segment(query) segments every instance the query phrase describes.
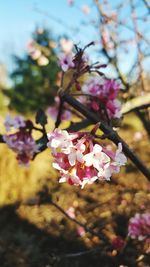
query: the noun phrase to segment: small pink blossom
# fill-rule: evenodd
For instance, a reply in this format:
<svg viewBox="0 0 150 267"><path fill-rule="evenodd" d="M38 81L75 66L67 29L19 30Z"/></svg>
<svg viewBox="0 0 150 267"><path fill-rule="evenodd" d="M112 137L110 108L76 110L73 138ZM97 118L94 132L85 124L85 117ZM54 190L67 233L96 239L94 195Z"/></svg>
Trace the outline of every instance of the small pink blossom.
<svg viewBox="0 0 150 267"><path fill-rule="evenodd" d="M82 92L88 94L92 95L93 96L98 96L102 93L100 92L103 92L103 86L105 81L104 78L103 78L99 76L91 76L85 83L82 88Z"/></svg>
<svg viewBox="0 0 150 267"><path fill-rule="evenodd" d="M102 147L100 145L96 144L95 144L93 148L92 152L89 153L84 156L85 164L87 167L93 166L96 170L97 168L98 174L99 179L101 177L105 178L106 180L110 178L111 174L109 163L110 163L110 157L109 157L103 152L102 151Z"/></svg>
<svg viewBox="0 0 150 267"><path fill-rule="evenodd" d="M40 50L35 48L34 50L30 52L30 56L33 60L37 60L41 57L41 53L42 54Z"/></svg>
<svg viewBox="0 0 150 267"><path fill-rule="evenodd" d="M136 212L135 216L130 219L128 229L128 235L133 239L138 239L140 241L146 239L148 239L150 236L150 213L141 214L137 213Z"/></svg>
<svg viewBox="0 0 150 267"><path fill-rule="evenodd" d="M63 38L61 38L60 41L60 45L63 52L67 54L72 52L73 46L73 42L70 40Z"/></svg>
<svg viewBox="0 0 150 267"><path fill-rule="evenodd" d="M133 140L136 141L138 141L142 139L143 135L143 133L138 131L136 132L135 133L133 137Z"/></svg>
<svg viewBox="0 0 150 267"><path fill-rule="evenodd" d="M66 215L70 215L68 216L74 219L75 217L75 208L73 207L69 207L71 208L68 208L66 212L68 214Z"/></svg>
<svg viewBox="0 0 150 267"><path fill-rule="evenodd" d="M101 31L101 34L102 42L104 46L108 46L108 45L110 41L110 34L107 28L105 27L103 27Z"/></svg>
<svg viewBox="0 0 150 267"><path fill-rule="evenodd" d="M80 237L84 236L86 233L84 227L80 226L77 227L77 232Z"/></svg>
<svg viewBox="0 0 150 267"><path fill-rule="evenodd" d="M69 207L66 212L69 217L73 219L77 218L76 217L75 212L75 208L73 207ZM77 226L76 231L77 229L77 234L81 237L85 235L86 231L85 233L85 229L81 226Z"/></svg>
<svg viewBox="0 0 150 267"><path fill-rule="evenodd" d="M12 129L10 128L18 129L22 127L25 127L26 124L24 118L21 116L15 116L14 118L9 115L7 115L5 119L4 126L5 124L6 131L10 131Z"/></svg>
<svg viewBox="0 0 150 267"><path fill-rule="evenodd" d="M33 60L35 60L39 59L41 55L41 51L37 48L36 47L35 42L36 41L32 40L27 44L28 51L30 56Z"/></svg>
<svg viewBox="0 0 150 267"><path fill-rule="evenodd" d="M28 166L30 160L32 160L35 153L39 151L39 145L37 145L30 132L23 128L17 132L13 134L3 136L3 140L5 141L9 148L13 150L17 155L17 160L18 160L20 165Z"/></svg>
<svg viewBox="0 0 150 267"><path fill-rule="evenodd" d="M106 107L108 114L109 117L112 118L118 118L118 119L120 118L122 114L121 113L121 102L117 99L113 100L109 100L106 104Z"/></svg>
<svg viewBox="0 0 150 267"><path fill-rule="evenodd" d="M91 76L85 83L82 87L81 89L83 93L93 97L94 98L89 98L89 100L87 100L87 104L91 106L92 109L98 112L100 112L100 114L105 114L104 109L105 109L107 113L109 118L120 118L121 116L121 104L117 97L120 87L119 83L118 83L114 80L107 80L106 78L98 76ZM102 112L103 109L103 113Z"/></svg>
<svg viewBox="0 0 150 267"><path fill-rule="evenodd" d="M67 131L58 129L56 128L53 132L48 134L49 141L47 145L52 149L52 153L54 158L53 167L59 171L61 177L59 182L67 182L72 185L80 185L82 189L86 184L91 184L97 180L109 180L112 174L118 172L121 166L125 164L126 158L122 152L122 147L120 143L119 144L116 153L109 151L101 145L94 143L92 137L87 133L68 133Z"/></svg>
<svg viewBox="0 0 150 267"><path fill-rule="evenodd" d="M47 66L49 63L49 59L43 55L42 55L38 58L37 62L39 66Z"/></svg>
<svg viewBox="0 0 150 267"><path fill-rule="evenodd" d="M82 10L84 14L89 15L91 11L90 7L88 5L84 5L81 7L81 11Z"/></svg>
<svg viewBox="0 0 150 267"><path fill-rule="evenodd" d="M55 97L55 104L52 106L48 107L47 112L48 115L54 120L58 119L57 118L58 113L59 105L60 102L59 97ZM70 120L72 115L71 113L72 112L66 109L65 108L62 112L61 116L61 120L63 121ZM64 106L64 108L66 107L68 106Z"/></svg>
<svg viewBox="0 0 150 267"><path fill-rule="evenodd" d="M67 0L69 6L73 6L74 2L74 0Z"/></svg>
<svg viewBox="0 0 150 267"><path fill-rule="evenodd" d="M115 160L119 166L125 165L127 163L127 159L123 153L122 152L122 145L120 142L118 145L118 148L116 152L115 159Z"/></svg>
<svg viewBox="0 0 150 267"><path fill-rule="evenodd" d="M75 65L73 61L73 56L70 52L69 54L61 54L59 57L59 63L61 67L64 72L68 71L70 68L74 68Z"/></svg>
<svg viewBox="0 0 150 267"><path fill-rule="evenodd" d="M72 140L76 138L78 136L75 134L69 134L66 130L62 130L57 128L50 134L48 134L48 137L49 141L47 145L49 146L47 147L51 147L53 150L57 150L55 149L60 148L65 154L69 154L71 150L71 149L73 146Z"/></svg>

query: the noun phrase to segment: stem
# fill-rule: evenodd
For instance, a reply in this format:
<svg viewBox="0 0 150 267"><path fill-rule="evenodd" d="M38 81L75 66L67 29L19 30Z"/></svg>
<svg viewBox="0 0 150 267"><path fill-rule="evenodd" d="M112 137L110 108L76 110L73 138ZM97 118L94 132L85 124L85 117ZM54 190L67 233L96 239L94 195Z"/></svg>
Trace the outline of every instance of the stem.
<svg viewBox="0 0 150 267"><path fill-rule="evenodd" d="M142 112L140 110L136 110L136 112L135 112L141 121L150 139L150 122L146 119L146 115Z"/></svg>
<svg viewBox="0 0 150 267"><path fill-rule="evenodd" d="M48 194L48 197L47 194L44 200L37 198L33 200L28 200L24 202L21 203L20 200L17 204L17 208L20 204L32 206L36 205L45 204L49 204L53 206L67 218L73 222L81 227L83 227L85 231L89 233L93 236L97 236L98 237L106 243L104 244L109 244L109 242L107 238L104 234L105 233L98 233L94 231L94 230L90 228L86 225L80 222L76 219L69 216L65 210L50 198ZM99 229L100 230L102 230L104 228L104 224L103 223Z"/></svg>
<svg viewBox="0 0 150 267"><path fill-rule="evenodd" d="M77 252L75 253L71 253L65 254L60 257L60 259L66 258L79 257L80 257L91 254L100 253L101 249L101 247L98 247L84 251Z"/></svg>
<svg viewBox="0 0 150 267"><path fill-rule="evenodd" d="M62 116L64 102L62 98L61 97L60 95L60 101L58 113L57 118L55 124L55 128L56 128L60 125L61 121L61 114Z"/></svg>
<svg viewBox="0 0 150 267"><path fill-rule="evenodd" d="M124 141L118 134L117 132L116 132L109 126L102 121L101 122L100 127L99 127L108 137L111 141L117 145L118 145L119 142L121 142L123 147L123 150L126 155L136 166L143 174L146 177L150 180L150 171L139 158L129 147ZM72 106L82 114L93 123L97 123L101 121L100 120L96 114L90 111L83 105L80 102L73 98L69 95L64 93L62 96L64 100L65 101Z"/></svg>
<svg viewBox="0 0 150 267"><path fill-rule="evenodd" d="M37 127L34 126L31 128L42 133L44 132L44 129L41 129Z"/></svg>
<svg viewBox="0 0 150 267"><path fill-rule="evenodd" d="M108 243L108 240L103 233L98 233L93 230L84 224L83 224L76 219L69 216L59 205L51 200L50 203L52 205L57 209L70 220L74 222L76 224L84 228L86 232L88 232L93 236L98 236L99 238L107 243ZM103 227L104 226L100 227L103 228Z"/></svg>

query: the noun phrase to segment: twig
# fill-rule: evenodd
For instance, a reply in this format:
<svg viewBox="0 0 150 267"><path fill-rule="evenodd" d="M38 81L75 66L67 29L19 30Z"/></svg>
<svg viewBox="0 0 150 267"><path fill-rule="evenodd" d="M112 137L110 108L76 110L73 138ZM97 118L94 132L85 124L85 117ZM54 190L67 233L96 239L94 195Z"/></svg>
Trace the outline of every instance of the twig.
<svg viewBox="0 0 150 267"><path fill-rule="evenodd" d="M60 96L60 101L58 113L57 118L55 124L55 128L56 128L60 125L61 121L61 114L62 116L64 102L62 98Z"/></svg>
<svg viewBox="0 0 150 267"><path fill-rule="evenodd" d="M86 225L80 222L76 219L69 216L59 205L51 200L50 203L52 205L57 209L70 220L76 224L84 228L86 232L88 232L93 236L97 236L102 240L108 243L108 239L105 237L103 233L98 233L94 231L94 230L90 228ZM102 228L103 230L103 225Z"/></svg>
<svg viewBox="0 0 150 267"><path fill-rule="evenodd" d="M42 192L44 199L39 199L39 198L32 200L28 200L22 203L20 202L17 203L16 207L18 208L20 204L32 206L37 205L49 204L53 206L67 218L71 221L80 226L81 227L83 227L85 231L89 233L93 236L98 236L101 240L105 242L105 244L109 244L108 238L103 234L105 233L98 233L94 231L94 230L90 228L86 225L82 223L76 219L69 216L66 211L55 202L53 201L49 195L48 196L46 191L44 192ZM104 227L104 225L101 225L100 229L102 230ZM47 195L44 195L45 194Z"/></svg>
<svg viewBox="0 0 150 267"><path fill-rule="evenodd" d="M84 251L77 252L75 253L71 253L65 254L61 256L60 255L60 260L63 258L67 258L80 257L94 253L98 253L102 250L101 249L100 247L98 247Z"/></svg>

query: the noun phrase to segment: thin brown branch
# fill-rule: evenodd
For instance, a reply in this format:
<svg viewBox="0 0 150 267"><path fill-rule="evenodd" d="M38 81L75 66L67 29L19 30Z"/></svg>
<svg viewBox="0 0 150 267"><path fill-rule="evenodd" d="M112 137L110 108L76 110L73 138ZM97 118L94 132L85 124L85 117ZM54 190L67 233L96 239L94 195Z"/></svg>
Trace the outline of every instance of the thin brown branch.
<svg viewBox="0 0 150 267"><path fill-rule="evenodd" d="M93 236L97 236L102 240L108 243L108 240L103 233L98 233L92 229L90 228L86 225L80 222L76 219L71 217L64 211L62 207L61 207L56 203L52 201L49 203L53 206L63 214L63 215L76 224L84 228L85 231L89 233ZM105 226L102 226L102 230L103 228Z"/></svg>
<svg viewBox="0 0 150 267"><path fill-rule="evenodd" d="M42 194L44 197L44 199L37 198L25 201L26 202L17 202L16 207L17 209L19 206L20 205L28 205L30 206L48 204L52 205L54 207L60 212L68 219L73 222L77 225L84 228L85 231L89 233L93 236L96 236L100 238L105 244L109 244L109 242L107 238L104 234L105 233L98 233L94 230L90 228L85 224L82 223L76 219L69 216L65 210L55 202L51 199L51 197L46 193L48 192L43 192ZM104 225L102 224L99 230L104 228Z"/></svg>

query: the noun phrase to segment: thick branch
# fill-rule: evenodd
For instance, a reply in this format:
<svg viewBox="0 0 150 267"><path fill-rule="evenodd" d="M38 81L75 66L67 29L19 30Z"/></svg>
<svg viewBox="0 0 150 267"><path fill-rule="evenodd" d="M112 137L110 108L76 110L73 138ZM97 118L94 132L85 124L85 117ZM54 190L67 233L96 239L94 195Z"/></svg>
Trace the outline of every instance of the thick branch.
<svg viewBox="0 0 150 267"><path fill-rule="evenodd" d="M124 141L111 127L107 125L106 125L102 120L99 128L106 134L107 134L109 139L117 145L118 145L119 142L121 142L123 147L123 150L126 155L146 177L150 180L150 171L138 157L129 147ZM99 122L100 121L98 116L92 112L90 111L83 105L78 101L70 96L70 95L64 93L62 97L63 97L64 101L65 101L77 110L82 114L94 124Z"/></svg>

